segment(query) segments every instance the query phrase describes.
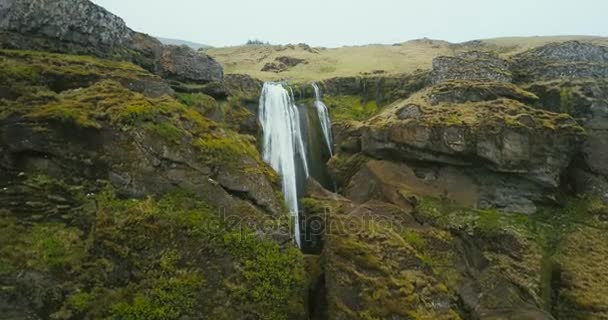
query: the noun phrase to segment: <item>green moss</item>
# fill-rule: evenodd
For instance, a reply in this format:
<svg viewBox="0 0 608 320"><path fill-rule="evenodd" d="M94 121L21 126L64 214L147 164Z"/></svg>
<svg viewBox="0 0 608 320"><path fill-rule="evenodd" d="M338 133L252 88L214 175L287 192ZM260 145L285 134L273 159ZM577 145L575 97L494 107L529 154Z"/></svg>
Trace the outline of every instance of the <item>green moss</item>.
<svg viewBox="0 0 608 320"><path fill-rule="evenodd" d="M182 270L177 272L172 277L162 277L153 280L145 285L146 289L143 293L136 293L131 302L120 302L111 306L111 318L125 320L165 320L182 319L182 317L194 314L199 298L200 290L204 284L204 280L200 274L196 272Z"/></svg>
<svg viewBox="0 0 608 320"><path fill-rule="evenodd" d="M229 134L222 137L217 137L209 135L205 135L192 143L201 150L201 155L207 163L217 165L230 165L234 167L242 165L241 161L246 157L259 160L259 154L254 146L233 134Z"/></svg>
<svg viewBox="0 0 608 320"><path fill-rule="evenodd" d="M190 107L194 108L200 112L205 114L211 111L217 104L214 98L210 96L200 93L191 94L183 93L178 93L177 96L178 101Z"/></svg>
<svg viewBox="0 0 608 320"><path fill-rule="evenodd" d="M373 101L363 102L359 96L332 96L326 95L324 97L324 101L329 108L331 117L333 122L354 121L363 121L368 119L379 111L378 107L375 100Z"/></svg>
<svg viewBox="0 0 608 320"><path fill-rule="evenodd" d="M273 320L298 318L303 316L301 307L306 287L306 276L304 272L304 261L303 256L297 248L293 247L283 250L274 242L258 239L251 233L234 232L223 235L224 246L234 255L244 259L239 277L231 284L234 286L233 293L239 300L255 302L256 306L254 312L259 319Z"/></svg>
<svg viewBox="0 0 608 320"><path fill-rule="evenodd" d="M161 123L149 123L144 126L150 130L150 131L158 137L167 141L170 141L176 144L180 144L181 140L184 135L184 131L173 124L168 122L163 122Z"/></svg>
<svg viewBox="0 0 608 320"><path fill-rule="evenodd" d="M28 251L29 258L27 264L35 268L42 270L47 270L53 272L61 272L66 268L79 265L85 254L85 245L81 238L81 232L74 228L68 228L62 224L41 224L33 227L30 234L26 238L31 246Z"/></svg>
<svg viewBox="0 0 608 320"><path fill-rule="evenodd" d="M419 233L412 230L407 230L403 235L403 239L409 244L418 250L423 250L426 246L426 240L422 237L421 237Z"/></svg>
<svg viewBox="0 0 608 320"><path fill-rule="evenodd" d="M8 275L15 271L15 270L10 260L4 257L3 257L1 258L0 259L0 276Z"/></svg>
<svg viewBox="0 0 608 320"><path fill-rule="evenodd" d="M572 91L568 88L562 88L560 91L560 112L568 114L572 114L574 112L575 108L574 102L575 103Z"/></svg>
<svg viewBox="0 0 608 320"><path fill-rule="evenodd" d="M493 234L499 232L501 228L501 219L500 215L496 209L489 209L483 210L478 211L478 218L476 224L477 228L482 232L488 234Z"/></svg>
<svg viewBox="0 0 608 320"><path fill-rule="evenodd" d="M105 60L89 56L82 56L33 51L8 50L2 49L0 52L0 82L11 83L20 81L28 83L37 83L41 76L97 76L107 78L127 78L131 79L144 77L153 78L157 78L140 67L128 62Z"/></svg>
<svg viewBox="0 0 608 320"><path fill-rule="evenodd" d="M69 297L67 302L70 308L75 311L79 313L84 312L89 309L94 301L94 297L91 293L85 292L81 292L72 295Z"/></svg>

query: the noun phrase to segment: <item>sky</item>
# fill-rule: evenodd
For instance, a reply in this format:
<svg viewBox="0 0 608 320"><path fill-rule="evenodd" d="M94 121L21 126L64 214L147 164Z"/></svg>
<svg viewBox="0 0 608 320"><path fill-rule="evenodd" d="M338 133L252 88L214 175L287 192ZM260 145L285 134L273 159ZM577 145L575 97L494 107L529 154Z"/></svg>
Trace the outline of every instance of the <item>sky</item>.
<svg viewBox="0 0 608 320"><path fill-rule="evenodd" d="M305 43L314 46L334 47L375 43L391 44L424 37L457 42L479 39L509 36L574 35L591 35L608 36L608 0L388 0L256 0L173 0L169 1L149 0L92 0L124 19L132 29L155 36L193 41L219 47L244 44L248 39L257 39L274 44Z"/></svg>

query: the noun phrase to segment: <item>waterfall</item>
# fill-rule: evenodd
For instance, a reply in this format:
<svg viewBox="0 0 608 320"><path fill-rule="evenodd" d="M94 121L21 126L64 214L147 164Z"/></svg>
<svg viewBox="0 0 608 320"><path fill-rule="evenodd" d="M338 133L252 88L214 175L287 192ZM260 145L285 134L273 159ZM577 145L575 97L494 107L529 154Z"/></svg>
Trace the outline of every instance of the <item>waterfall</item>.
<svg viewBox="0 0 608 320"><path fill-rule="evenodd" d="M289 93L282 84L269 82L264 84L260 100L259 118L263 131L263 158L271 167L279 173L282 179L282 190L288 207L294 220L294 224L296 243L300 246L300 235L298 201L298 170L303 170L306 177L310 176L300 125L300 115L293 99L293 92Z"/></svg>
<svg viewBox="0 0 608 320"><path fill-rule="evenodd" d="M328 148L330 157L333 156L332 143L331 123L327 106L326 106L322 100L320 90L318 86L315 82L311 82L315 92L315 100L314 104L317 110L317 112L321 126L322 131L326 144Z"/></svg>

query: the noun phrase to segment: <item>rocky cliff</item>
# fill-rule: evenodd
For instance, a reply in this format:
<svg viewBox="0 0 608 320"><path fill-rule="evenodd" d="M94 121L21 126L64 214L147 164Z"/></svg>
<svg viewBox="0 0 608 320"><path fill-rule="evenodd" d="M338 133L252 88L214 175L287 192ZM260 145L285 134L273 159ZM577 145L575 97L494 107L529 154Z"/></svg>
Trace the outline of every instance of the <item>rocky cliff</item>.
<svg viewBox="0 0 608 320"><path fill-rule="evenodd" d="M60 0L7 0L0 3L0 45L6 49L37 50L66 53L88 54L103 58L115 58L129 60L152 72L167 78L188 82L203 83L222 80L223 74L222 67L214 60L187 47L166 46L153 37L130 30L122 19L87 0L68 1Z"/></svg>
<svg viewBox="0 0 608 320"><path fill-rule="evenodd" d="M528 51L509 59L500 58L496 53L476 51L435 59L428 83L392 103L377 106L367 114L348 114L335 120L334 129L336 154L328 164L338 186L340 196L310 188L307 204L308 218L325 220L326 229L316 243L322 247L323 284L326 300L323 311L329 319L600 319L607 316L608 302L601 297L606 277L601 266L606 256L605 220L607 197L603 165L606 116L605 47L576 41L549 45ZM333 114L343 114L334 104ZM335 94L328 84L328 95ZM365 101L360 95L354 101Z"/></svg>
<svg viewBox="0 0 608 320"><path fill-rule="evenodd" d="M0 284L0 319L269 319L603 319L608 317L607 283L608 235L608 83L606 79L608 48L579 40L543 46L510 57L481 49L435 58L432 69L399 75L378 73L322 80L318 83L334 123L334 155L327 164L337 188L332 193L310 179L301 212L306 255L293 245L291 223L279 190L279 176L262 161L256 145L260 130L256 114L261 82L246 75L223 75L222 67L210 57L184 47L164 46L149 36L130 30L120 18L85 0L0 1ZM312 103L312 87L294 84L294 93L300 104ZM299 68L307 62L278 58L279 67Z"/></svg>
<svg viewBox="0 0 608 320"><path fill-rule="evenodd" d="M293 244L288 213L282 199L277 174L262 161L255 144L258 128L257 117L248 109L261 84L246 76L223 77L222 68L211 58L182 47L161 46L156 40L128 29L122 20L88 1L3 1L0 5L0 238L0 319L306 319L307 276L304 257ZM192 91L174 92L180 86L195 87Z"/></svg>

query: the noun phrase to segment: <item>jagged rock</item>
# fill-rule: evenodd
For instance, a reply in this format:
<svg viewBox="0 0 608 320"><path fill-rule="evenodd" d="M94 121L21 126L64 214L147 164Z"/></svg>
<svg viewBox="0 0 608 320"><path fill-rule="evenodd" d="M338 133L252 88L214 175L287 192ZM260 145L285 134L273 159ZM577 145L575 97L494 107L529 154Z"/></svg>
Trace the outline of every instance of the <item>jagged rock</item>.
<svg viewBox="0 0 608 320"><path fill-rule="evenodd" d="M538 106L551 111L567 113L579 119L580 124L587 130L587 136L582 145L580 159L574 165L576 174L570 174L578 192L594 194L606 198L605 182L608 175L607 156L604 152L608 146L606 140L608 129L608 104L606 103L608 95L604 79L608 73L608 47L591 43L576 41L569 42L550 44L524 52L514 57L513 69L517 76L516 80L522 82L530 82L526 87L540 98Z"/></svg>
<svg viewBox="0 0 608 320"><path fill-rule="evenodd" d="M163 46L161 42L154 38L134 31L128 28L122 19L87 0L68 1L64 0L33 1L23 0L9 0L2 2L0 10L0 43L3 48L28 50L33 50L92 55L104 58L116 58L131 61L155 73L194 82L205 82L221 80L223 76L222 67L216 61L202 53L198 53L192 49L177 49L171 46Z"/></svg>
<svg viewBox="0 0 608 320"><path fill-rule="evenodd" d="M0 29L26 34L33 34L80 44L86 46L114 48L127 45L132 39L132 31L126 25L123 20L102 8L86 0L61 1L35 0L5 0L0 5Z"/></svg>
<svg viewBox="0 0 608 320"><path fill-rule="evenodd" d="M470 80L485 81L508 82L512 82L512 76L510 71L508 62L500 58L497 54L489 52L473 51L467 51L459 54L453 57L447 56L443 56L433 59L433 69L431 73L431 81L435 84L449 80Z"/></svg>
<svg viewBox="0 0 608 320"><path fill-rule="evenodd" d="M421 116L421 114L420 107L414 104L410 104L401 109L397 114L398 118L402 120L409 119L419 120Z"/></svg>
<svg viewBox="0 0 608 320"><path fill-rule="evenodd" d="M567 42L550 44L524 52L515 56L513 60L513 71L515 75L515 80L519 82L529 82L546 80L559 78L570 79L593 78L603 78L608 77L608 47L579 41L569 41Z"/></svg>

